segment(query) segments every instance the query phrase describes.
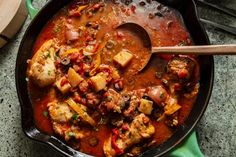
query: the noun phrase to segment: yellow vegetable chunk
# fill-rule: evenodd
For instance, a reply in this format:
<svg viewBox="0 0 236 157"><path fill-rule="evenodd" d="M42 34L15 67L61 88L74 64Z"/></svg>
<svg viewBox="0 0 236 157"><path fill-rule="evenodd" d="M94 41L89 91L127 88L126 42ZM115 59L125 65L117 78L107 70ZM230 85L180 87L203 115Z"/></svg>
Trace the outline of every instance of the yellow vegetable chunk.
<svg viewBox="0 0 236 157"><path fill-rule="evenodd" d="M167 115L171 115L177 111L182 107L176 103L174 104L167 104L164 108L165 113L164 111L164 113Z"/></svg>
<svg viewBox="0 0 236 157"><path fill-rule="evenodd" d="M79 51L79 49L73 48L71 49L69 49L63 52L62 51L61 57L63 58L73 53L78 53Z"/></svg>
<svg viewBox="0 0 236 157"><path fill-rule="evenodd" d="M94 126L96 125L95 121L88 115L86 106L80 105L82 104L78 104L71 98L69 98L66 102L77 114L78 112L78 114L83 120L87 122L91 125Z"/></svg>
<svg viewBox="0 0 236 157"><path fill-rule="evenodd" d="M132 55L128 50L124 49L122 49L118 54L113 57L113 60L118 64L123 67L127 66L130 61L131 61L133 57L133 53Z"/></svg>
<svg viewBox="0 0 236 157"><path fill-rule="evenodd" d="M84 80L73 68L69 68L68 73L68 79L72 87L76 87L80 82Z"/></svg>
<svg viewBox="0 0 236 157"><path fill-rule="evenodd" d="M112 134L108 137L110 138L108 138L104 141L103 148L104 153L106 157L112 157L116 155L115 151L112 147L112 143L111 145L112 141L111 143L112 139Z"/></svg>
<svg viewBox="0 0 236 157"><path fill-rule="evenodd" d="M140 105L138 109L139 111L147 115L150 115L152 111L153 107L153 102L149 100L143 99L141 99Z"/></svg>
<svg viewBox="0 0 236 157"><path fill-rule="evenodd" d="M102 73L101 73L97 74L97 75L90 78L91 81L94 87L94 88L97 92L105 88L107 83L106 80L106 78L104 74Z"/></svg>
<svg viewBox="0 0 236 157"><path fill-rule="evenodd" d="M112 78L115 79L120 79L120 77L119 73L116 68L113 68L112 74Z"/></svg>
<svg viewBox="0 0 236 157"><path fill-rule="evenodd" d="M65 83L62 87L61 85L61 81L64 79L66 79L66 77L64 77L60 78L58 81L57 80L55 84L57 88L61 91L61 93L65 94L66 93L70 90L71 86L70 83Z"/></svg>

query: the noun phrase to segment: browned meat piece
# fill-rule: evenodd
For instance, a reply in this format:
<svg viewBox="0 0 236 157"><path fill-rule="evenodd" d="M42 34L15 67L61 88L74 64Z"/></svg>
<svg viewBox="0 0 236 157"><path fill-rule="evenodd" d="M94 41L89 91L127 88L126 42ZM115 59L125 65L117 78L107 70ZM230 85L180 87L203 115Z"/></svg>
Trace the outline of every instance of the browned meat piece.
<svg viewBox="0 0 236 157"><path fill-rule="evenodd" d="M79 35L78 30L77 30L73 27L74 26L70 24L66 24L66 29L67 27L65 34L65 35L67 42L74 41L79 39Z"/></svg>
<svg viewBox="0 0 236 157"><path fill-rule="evenodd" d="M72 117L75 112L65 103L61 102L62 103L56 102L52 102L47 104L48 108L49 114L53 122L54 121L60 123L64 123L70 121Z"/></svg>
<svg viewBox="0 0 236 157"><path fill-rule="evenodd" d="M122 98L121 94L117 93L116 91L112 89L108 89L107 93L108 93L106 98L102 103L101 105L107 107L105 108L109 111L118 112L116 113L121 113L121 111L125 104L124 100Z"/></svg>
<svg viewBox="0 0 236 157"><path fill-rule="evenodd" d="M131 95L130 102L128 109L123 112L124 116L129 117L131 118L135 116L135 111L137 108L140 102L140 98L136 97L138 96L133 95L132 97Z"/></svg>
<svg viewBox="0 0 236 157"><path fill-rule="evenodd" d="M99 94L93 93L89 93L87 94L86 95L87 101L87 105L92 108L94 108L99 104L101 100L101 96Z"/></svg>
<svg viewBox="0 0 236 157"><path fill-rule="evenodd" d="M154 101L158 104L162 106L163 103L166 99L168 95L166 90L161 86L154 86L156 87L152 87L148 89L148 96Z"/></svg>
<svg viewBox="0 0 236 157"><path fill-rule="evenodd" d="M185 82L189 81L192 77L195 66L195 62L191 59L188 57L174 57L173 59L168 62L167 69L167 73L170 75L170 79L176 82L184 83Z"/></svg>
<svg viewBox="0 0 236 157"><path fill-rule="evenodd" d="M78 116L77 115L67 104L68 103L60 102L50 102L52 103L48 103L48 109L50 117L52 121L54 133L58 134L63 137L67 141L73 138L75 139L79 139L83 138L89 134L89 132L84 130L83 130L77 126L73 125L71 125L72 120L76 120L78 123L79 119L75 118ZM76 117L75 116L76 114Z"/></svg>
<svg viewBox="0 0 236 157"><path fill-rule="evenodd" d="M46 41L35 54L29 63L29 68L28 75L34 82L36 84L40 87L44 87L50 85L56 81L56 68L54 62L55 61L54 57L56 52L59 48L56 40L52 39L47 41Z"/></svg>
<svg viewBox="0 0 236 157"><path fill-rule="evenodd" d="M60 135L60 136L64 137L65 140L68 141L71 139L81 139L89 135L91 133L86 130L83 130L77 126L71 125L72 126L65 124L61 123L53 122L53 129L55 133Z"/></svg>
<svg viewBox="0 0 236 157"><path fill-rule="evenodd" d="M135 90L128 93L123 94L126 95L130 96L129 108L128 106L127 110L125 110L123 114L125 114L123 115L127 117L131 117L135 116L135 111L140 103L141 98L144 96L146 89L138 89L140 90Z"/></svg>
<svg viewBox="0 0 236 157"><path fill-rule="evenodd" d="M86 80L83 80L79 85L79 90L83 93L87 93L89 89L89 85Z"/></svg>
<svg viewBox="0 0 236 157"><path fill-rule="evenodd" d="M141 113L137 116L134 119L125 131L124 132L124 128L122 131L117 129L113 129L113 133L112 136L105 141L103 147L105 156L114 156L122 154L128 148L134 145L135 144L139 143L145 139L147 139L151 137L155 132L155 128L154 127L151 123L148 117Z"/></svg>

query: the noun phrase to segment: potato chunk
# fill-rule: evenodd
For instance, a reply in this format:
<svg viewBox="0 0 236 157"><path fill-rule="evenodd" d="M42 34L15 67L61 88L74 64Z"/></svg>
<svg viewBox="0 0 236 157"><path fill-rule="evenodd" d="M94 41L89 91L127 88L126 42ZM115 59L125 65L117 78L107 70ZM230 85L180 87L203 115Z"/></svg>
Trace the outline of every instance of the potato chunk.
<svg viewBox="0 0 236 157"><path fill-rule="evenodd" d="M76 87L82 80L83 82L83 78L77 73L76 72L73 68L69 68L68 73L68 79L72 87Z"/></svg>
<svg viewBox="0 0 236 157"><path fill-rule="evenodd" d="M97 74L97 75L90 78L91 81L94 87L97 92L105 88L107 83L106 81L106 77L105 77L104 73L101 73Z"/></svg>
<svg viewBox="0 0 236 157"><path fill-rule="evenodd" d="M64 94L68 92L70 90L71 86L69 82L67 81L66 77L64 77L60 78L58 81L57 80L55 84L58 89ZM65 83L63 83L64 80Z"/></svg>
<svg viewBox="0 0 236 157"><path fill-rule="evenodd" d="M149 100L143 99L141 99L140 105L138 109L139 111L147 115L150 115L152 111L153 107L151 106L153 106L153 102Z"/></svg>
<svg viewBox="0 0 236 157"><path fill-rule="evenodd" d="M127 66L129 62L130 62L133 57L133 53L132 55L128 50L125 49L122 49L118 54L113 57L113 60L118 64L123 67Z"/></svg>

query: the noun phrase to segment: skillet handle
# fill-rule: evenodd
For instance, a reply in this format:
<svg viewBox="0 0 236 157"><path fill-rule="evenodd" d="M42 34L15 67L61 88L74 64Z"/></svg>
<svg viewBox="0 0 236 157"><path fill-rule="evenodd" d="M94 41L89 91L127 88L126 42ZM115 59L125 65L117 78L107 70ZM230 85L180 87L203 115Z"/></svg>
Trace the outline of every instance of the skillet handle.
<svg viewBox="0 0 236 157"><path fill-rule="evenodd" d="M26 0L26 7L29 13L31 19L32 19L36 16L39 11L38 9L34 8L32 4L32 0Z"/></svg>
<svg viewBox="0 0 236 157"><path fill-rule="evenodd" d="M204 157L204 156L201 151L198 145L196 134L196 133L194 130L185 140L184 142L172 150L167 156L170 157Z"/></svg>

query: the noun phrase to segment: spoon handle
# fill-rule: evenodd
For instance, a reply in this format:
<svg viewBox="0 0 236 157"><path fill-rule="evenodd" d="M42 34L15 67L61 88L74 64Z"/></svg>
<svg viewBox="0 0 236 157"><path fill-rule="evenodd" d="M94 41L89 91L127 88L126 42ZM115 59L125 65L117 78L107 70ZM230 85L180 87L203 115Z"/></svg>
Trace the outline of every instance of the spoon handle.
<svg viewBox="0 0 236 157"><path fill-rule="evenodd" d="M187 54L204 55L236 55L236 44L231 44L227 45L209 45L191 46L179 46L161 47L152 47L152 53L165 54Z"/></svg>

